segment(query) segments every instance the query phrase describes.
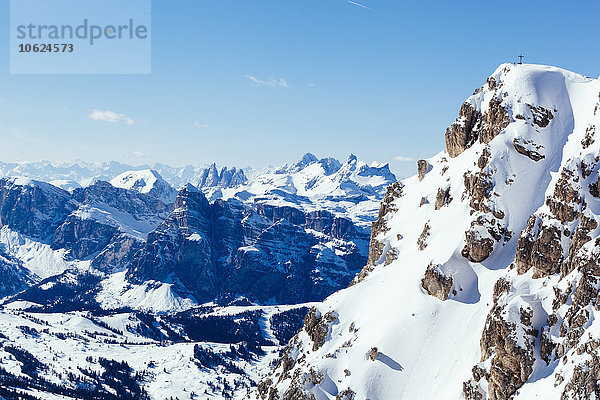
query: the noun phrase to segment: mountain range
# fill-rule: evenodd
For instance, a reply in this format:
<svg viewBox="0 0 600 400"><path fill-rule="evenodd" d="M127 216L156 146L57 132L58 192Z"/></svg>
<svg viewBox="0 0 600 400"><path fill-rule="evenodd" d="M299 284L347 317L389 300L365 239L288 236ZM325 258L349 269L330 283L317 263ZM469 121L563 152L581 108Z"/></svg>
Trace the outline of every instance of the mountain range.
<svg viewBox="0 0 600 400"><path fill-rule="evenodd" d="M600 399L600 305L600 145L595 128L600 125L600 81L551 66L503 64L462 105L444 135L446 147L433 157L417 161L416 175L398 181L386 165L366 164L352 155L344 162L309 154L283 167L248 170L212 166L177 169L160 166L135 169L112 163L98 165L33 163L3 164L0 185L0 268L2 272L0 320L0 396L7 398L209 398L266 400L529 399Z"/></svg>
<svg viewBox="0 0 600 400"><path fill-rule="evenodd" d="M248 364L268 362L299 327L310 305L347 286L367 260L370 226L387 185L396 180L386 165L368 165L351 156L344 163L307 154L298 162L245 175L243 170L213 165L176 172L164 166L160 170L173 180L177 173L182 187L173 186L155 169L122 170L122 164L109 163L98 166L75 164L24 163L3 171L8 176L0 179L0 268L3 278L0 294L4 298L0 318L0 367L6 361L11 368L0 370L0 385L13 388L0 394L8 399L25 390L43 393L80 398L103 398L116 391L121 398L159 397L171 392L149 387L166 378L172 385L184 369L194 368L196 382L178 388L176 394L192 388L211 388L224 396L254 385L259 376L247 373ZM169 358L189 351L186 361L173 367L176 372L165 370L145 383L137 374L154 374L152 353L165 344ZM78 357L69 346L95 346L102 358L91 362L83 350ZM123 365L114 355L115 347L129 347L128 358L137 365ZM79 371L69 378L72 383L53 384L53 377L71 373L72 368ZM56 363L54 350L63 348L69 358ZM45 318L58 318L69 325L65 330ZM80 393L75 391L90 380L96 385ZM216 387L212 382L215 375L225 378ZM45 343L43 349L28 342ZM136 355L141 347L146 356ZM226 383L229 376L236 384Z"/></svg>

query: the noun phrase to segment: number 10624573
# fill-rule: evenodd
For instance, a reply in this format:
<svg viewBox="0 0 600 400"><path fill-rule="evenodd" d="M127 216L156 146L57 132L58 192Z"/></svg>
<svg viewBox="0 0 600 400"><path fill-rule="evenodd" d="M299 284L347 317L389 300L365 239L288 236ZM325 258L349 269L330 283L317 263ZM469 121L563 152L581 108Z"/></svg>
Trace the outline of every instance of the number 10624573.
<svg viewBox="0 0 600 400"><path fill-rule="evenodd" d="M19 53L71 53L75 50L73 44L36 44L22 43L18 45Z"/></svg>

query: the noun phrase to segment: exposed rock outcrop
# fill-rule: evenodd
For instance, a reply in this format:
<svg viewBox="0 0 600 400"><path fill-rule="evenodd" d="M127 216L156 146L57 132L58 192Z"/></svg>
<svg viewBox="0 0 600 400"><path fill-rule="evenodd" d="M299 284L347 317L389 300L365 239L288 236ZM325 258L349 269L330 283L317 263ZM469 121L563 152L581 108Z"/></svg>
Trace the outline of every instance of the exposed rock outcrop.
<svg viewBox="0 0 600 400"><path fill-rule="evenodd" d="M525 274L530 268L534 267L534 277L548 276L559 272L563 254L562 242L561 241L562 233L557 227L544 225L541 219L536 216L531 216L528 221L525 229L518 240L515 258L515 262L518 274Z"/></svg>
<svg viewBox="0 0 600 400"><path fill-rule="evenodd" d="M315 351L323 345L329 334L330 326L336 319L337 317L335 313L331 311L322 316L317 309L313 307L305 318L304 323L304 329L312 341L313 345L313 351Z"/></svg>
<svg viewBox="0 0 600 400"><path fill-rule="evenodd" d="M68 192L46 183L22 179L0 179L0 227L5 226L36 239L46 240L69 214L74 209L74 205L70 202L71 197Z"/></svg>
<svg viewBox="0 0 600 400"><path fill-rule="evenodd" d="M460 109L458 120L447 129L445 137L446 141L446 148L450 157L454 158L459 155L473 144L476 140L478 136L478 126L481 122L481 114L470 103L463 103Z"/></svg>
<svg viewBox="0 0 600 400"><path fill-rule="evenodd" d="M434 205L435 210L438 210L452 201L452 197L450 195L450 187L448 187L444 189L440 188L437 192L435 206Z"/></svg>
<svg viewBox="0 0 600 400"><path fill-rule="evenodd" d="M431 165L425 160L418 160L417 162L418 176L419 181L422 181L425 176L426 173L431 169Z"/></svg>
<svg viewBox="0 0 600 400"><path fill-rule="evenodd" d="M417 246L420 251L422 251L426 249L428 243L427 242L430 235L430 229L431 229L428 223L426 223L418 239L417 240Z"/></svg>
<svg viewBox="0 0 600 400"><path fill-rule="evenodd" d="M370 243L369 244L369 255L366 265L352 281L353 284L360 282L368 275L381 260L384 254L385 244L380 240L380 236L386 233L389 229L386 220L387 216L398 210L393 201L403 196L403 184L399 182L395 182L388 187L384 198L381 204L377 220L372 223Z"/></svg>
<svg viewBox="0 0 600 400"><path fill-rule="evenodd" d="M82 219L75 216L69 216L66 220L55 232L52 239L51 246L55 249L59 249L63 248L69 250L72 256L77 259L84 259L105 249L109 244L115 235L119 232L118 228L107 224L103 224L91 219Z"/></svg>
<svg viewBox="0 0 600 400"><path fill-rule="evenodd" d="M529 378L533 370L533 365L535 361L534 348L536 337L538 333L531 323L533 313L531 309L522 307L515 312L509 312L507 308L515 308L515 304L504 304L495 297L494 306L488 315L481 340L481 362L491 359L489 370L479 365L473 368L473 379L463 384L463 391L466 398L471 399L478 399L481 392L479 388L482 379L487 381L487 392L490 400L509 400ZM506 320L514 315L519 315L519 320Z"/></svg>
<svg viewBox="0 0 600 400"><path fill-rule="evenodd" d="M470 199L470 207L475 211L489 212L491 211L489 207L486 203L490 198L494 183L489 173L483 172L477 172L473 174L469 173L465 173L464 178L464 187L465 185L464 195Z"/></svg>
<svg viewBox="0 0 600 400"><path fill-rule="evenodd" d="M541 148L541 146L537 146L531 141L529 141L514 139L512 144L517 152L526 156L532 160L537 162L545 158L545 156L537 151Z"/></svg>
<svg viewBox="0 0 600 400"><path fill-rule="evenodd" d="M462 253L463 256L474 262L481 262L488 258L494 248L494 240L488 237L482 237L480 231L476 230L468 230L465 234L465 239L466 243Z"/></svg>
<svg viewBox="0 0 600 400"><path fill-rule="evenodd" d="M443 301L447 299L453 286L453 280L451 276L446 276L440 271L438 266L429 265L421 282L422 288L429 294Z"/></svg>
<svg viewBox="0 0 600 400"><path fill-rule="evenodd" d="M533 123L537 125L542 128L544 128L548 126L550 122L554 117L554 115L552 111L548 109L541 106L537 106L529 104L527 104L531 111L533 118Z"/></svg>
<svg viewBox="0 0 600 400"><path fill-rule="evenodd" d="M487 109L483 114L471 104L466 102L461 107L457 120L446 130L446 148L449 155L453 158L459 155L474 144L478 140L482 143L488 143L503 131L507 127L510 122L510 118L506 109L502 104L501 98L495 97L489 101Z"/></svg>

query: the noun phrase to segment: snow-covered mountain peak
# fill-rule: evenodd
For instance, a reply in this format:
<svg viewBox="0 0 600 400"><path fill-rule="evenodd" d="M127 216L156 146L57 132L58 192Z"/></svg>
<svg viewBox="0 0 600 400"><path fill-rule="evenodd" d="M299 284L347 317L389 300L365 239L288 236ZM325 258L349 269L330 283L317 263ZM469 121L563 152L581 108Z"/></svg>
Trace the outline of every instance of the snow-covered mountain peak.
<svg viewBox="0 0 600 400"><path fill-rule="evenodd" d="M597 298L600 291L600 143L596 129L600 124L600 81L549 66L503 64L461 105L458 118L446 131L446 149L433 157L418 162L418 175L390 185L372 231L369 260L350 288L334 294L310 313L303 328L289 344L273 374L263 381L259 395L284 398L396 399L432 398L467 399L591 398L599 393L594 371L598 370ZM358 161L356 170L346 164L338 171L351 175L362 168Z"/></svg>
<svg viewBox="0 0 600 400"><path fill-rule="evenodd" d="M153 195L166 203L172 203L177 195L177 191L168 184L157 171L150 169L146 170L128 171L119 175L110 181L111 185L120 188L137 191L141 193Z"/></svg>
<svg viewBox="0 0 600 400"><path fill-rule="evenodd" d="M317 157L311 153L306 153L300 160L293 164L289 170L292 173L300 171L310 165L319 161Z"/></svg>
<svg viewBox="0 0 600 400"><path fill-rule="evenodd" d="M314 154L310 153L305 153L299 160L294 163L290 165L286 163L273 171L274 173L279 174L291 174L296 173L301 171L312 164L317 163L319 160Z"/></svg>

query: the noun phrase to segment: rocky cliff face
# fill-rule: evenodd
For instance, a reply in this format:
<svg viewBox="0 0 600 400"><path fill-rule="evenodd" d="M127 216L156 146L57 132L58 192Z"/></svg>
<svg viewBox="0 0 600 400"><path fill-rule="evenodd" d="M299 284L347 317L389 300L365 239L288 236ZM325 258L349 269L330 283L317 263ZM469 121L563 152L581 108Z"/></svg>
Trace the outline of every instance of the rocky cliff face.
<svg viewBox="0 0 600 400"><path fill-rule="evenodd" d="M216 274L212 243L213 231L211 220L211 208L207 198L197 189L190 185L180 192L175 202L175 209L161 225L149 234L147 242L141 251L136 254L131 263L132 267L128 272L133 282L141 283L150 279L159 281L174 280L179 284L180 290L187 289L199 298L206 300L214 297Z"/></svg>
<svg viewBox="0 0 600 400"><path fill-rule="evenodd" d="M243 171L234 167L230 169L226 167L222 167L219 171L214 163L199 175L197 185L199 188L216 187L226 188L231 187L236 187L244 184L248 181Z"/></svg>
<svg viewBox="0 0 600 400"><path fill-rule="evenodd" d="M50 263L42 257L49 257L53 260L51 264L55 264L64 257L74 260L94 259L92 264L100 270L109 272L127 267L129 260L145 239L146 234L157 226L169 213L171 207L151 195L114 187L106 182L98 182L83 189L76 189L71 193L42 182L11 178L0 181L0 226L18 235L24 235L31 244L19 251L19 243L10 243L14 257L23 257L35 270L48 268L42 264ZM49 249L43 251L59 250L55 255L40 255L40 248L49 244ZM37 279L33 273L26 281L33 284ZM0 252L6 244L0 242ZM31 250L34 254L23 256ZM50 269L56 268L50 264Z"/></svg>
<svg viewBox="0 0 600 400"><path fill-rule="evenodd" d="M338 288L347 285L360 267L366 261L367 235L350 221L323 211L308 213L292 207L278 207L259 203L252 207L235 200L225 201L219 200L211 204L201 192L190 186L180 192L175 204L175 209L165 222L148 235L148 242L133 258L128 276L132 282L140 283L150 279L160 281L174 280L179 291L202 301L229 294L239 294L261 302L292 303L321 300Z"/></svg>
<svg viewBox="0 0 600 400"><path fill-rule="evenodd" d="M348 394L361 399L461 398L483 400L546 398L581 399L600 395L597 381L600 338L596 324L600 294L600 202L598 192L600 148L596 139L596 127L600 122L600 81L555 68L531 65L502 65L460 108L459 117L446 131L446 150L428 160L418 161L418 175L390 186L373 227L369 261L352 286L331 296L313 311L313 316L290 342L274 372L264 380L253 397L261 399L308 399L347 398Z"/></svg>
<svg viewBox="0 0 600 400"><path fill-rule="evenodd" d="M70 202L70 194L63 190L42 182L16 178L0 179L0 227L7 226L34 238L44 240L55 230L74 207Z"/></svg>
<svg viewBox="0 0 600 400"><path fill-rule="evenodd" d="M67 249L72 257L76 259L84 259L95 256L101 252L105 252L104 257L109 256L105 251L109 245L114 245L118 242L129 241L130 237L142 242L150 230L156 226L168 215L171 207L151 194L139 193L135 191L117 188L106 182L99 181L92 185L85 188L75 189L71 195L71 202L74 206L74 210L60 225L53 234L50 243L53 249ZM107 265L106 268L115 266Z"/></svg>

